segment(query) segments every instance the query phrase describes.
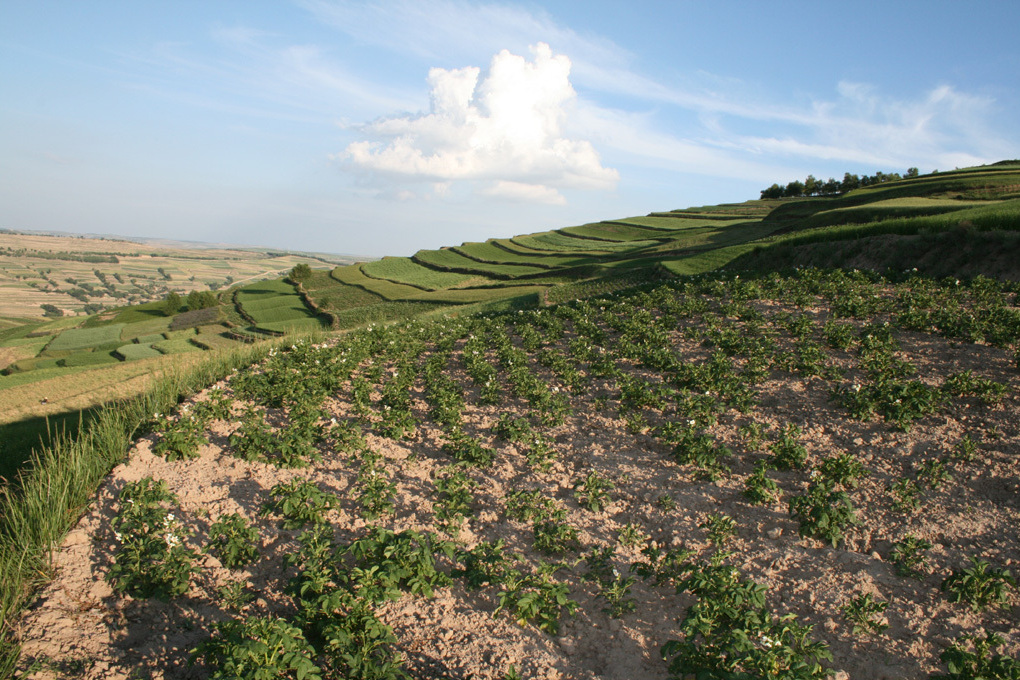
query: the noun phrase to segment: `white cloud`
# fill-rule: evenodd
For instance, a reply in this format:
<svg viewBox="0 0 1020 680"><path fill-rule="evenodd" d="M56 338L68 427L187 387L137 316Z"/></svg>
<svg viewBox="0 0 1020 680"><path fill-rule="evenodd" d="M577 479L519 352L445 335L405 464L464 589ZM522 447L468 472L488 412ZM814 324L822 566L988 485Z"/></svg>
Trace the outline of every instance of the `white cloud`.
<svg viewBox="0 0 1020 680"><path fill-rule="evenodd" d="M452 69L432 68L427 78L431 93L431 109L429 113L380 119L361 128L364 135L371 139L351 143L339 157L358 168L402 179L435 181L486 180L497 182L485 194L562 204L564 199L557 189L606 189L614 187L619 178L617 170L604 167L593 145L587 140L567 138L563 128L574 110L576 94L569 81L571 62L565 55L554 55L547 44L541 43L532 48L532 62L504 50L493 57L487 75L481 80L479 67Z"/></svg>
<svg viewBox="0 0 1020 680"><path fill-rule="evenodd" d="M566 205L566 198L556 190L546 186L501 180L479 191L483 196L507 199L515 201L553 205Z"/></svg>

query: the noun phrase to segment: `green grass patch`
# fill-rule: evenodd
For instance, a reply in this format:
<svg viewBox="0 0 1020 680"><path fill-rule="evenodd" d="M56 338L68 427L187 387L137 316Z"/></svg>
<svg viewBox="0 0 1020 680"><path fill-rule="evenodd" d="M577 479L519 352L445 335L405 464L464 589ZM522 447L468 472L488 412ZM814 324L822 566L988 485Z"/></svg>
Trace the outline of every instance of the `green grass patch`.
<svg viewBox="0 0 1020 680"><path fill-rule="evenodd" d="M272 322L260 322L257 328L274 332L290 333L299 332L310 332L318 330L322 330L324 326L318 317L307 317L297 318L282 321Z"/></svg>
<svg viewBox="0 0 1020 680"><path fill-rule="evenodd" d="M550 268L578 266L595 262L594 258L544 254L546 256L538 257L531 253L511 252L490 241L483 243L467 243L451 249L453 251L475 260L492 263L511 264L522 264L530 266Z"/></svg>
<svg viewBox="0 0 1020 680"><path fill-rule="evenodd" d="M112 323L133 324L142 321L152 320L154 318L164 317L162 309L163 301L155 301L157 302L146 303L125 308L120 310L112 320Z"/></svg>
<svg viewBox="0 0 1020 680"><path fill-rule="evenodd" d="M111 352L91 351L93 352L79 352L57 360L57 365L63 367L83 367L117 363L121 360Z"/></svg>
<svg viewBox="0 0 1020 680"><path fill-rule="evenodd" d="M363 289L377 296L375 301L384 300L393 301L415 299L426 292L416 287L387 280L374 279L367 276L361 271L360 265L338 268L333 271L333 276L345 284Z"/></svg>
<svg viewBox="0 0 1020 680"><path fill-rule="evenodd" d="M663 236L660 230L619 222L599 222L561 229L560 232L583 239L593 239L620 242L639 241L656 239Z"/></svg>
<svg viewBox="0 0 1020 680"><path fill-rule="evenodd" d="M417 262L433 267L466 273L479 274L493 278L504 279L540 274L546 272L545 268L532 266L508 264L491 264L474 261L452 250L447 249L443 250L423 250L416 253L413 258Z"/></svg>
<svg viewBox="0 0 1020 680"><path fill-rule="evenodd" d="M128 344L120 347L114 352L125 361L129 361L159 357L163 355L151 345L151 344L148 343L144 344Z"/></svg>
<svg viewBox="0 0 1020 680"><path fill-rule="evenodd" d="M731 218L727 216L723 219L673 214L666 215L657 214L640 217L634 217L611 221L614 223L631 224L657 230L673 232L694 229L710 228L715 229L748 221L748 217Z"/></svg>
<svg viewBox="0 0 1020 680"><path fill-rule="evenodd" d="M163 333L156 333L154 334L147 334L133 338L134 342L144 344L150 344L159 342L167 339Z"/></svg>
<svg viewBox="0 0 1020 680"><path fill-rule="evenodd" d="M477 277L470 275L435 270L424 266L406 257L387 257L382 259L361 265L361 270L367 277L392 281L426 290L437 290L462 284Z"/></svg>
<svg viewBox="0 0 1020 680"><path fill-rule="evenodd" d="M49 352L66 351L92 348L120 341L122 332L125 324L118 323L94 328L70 329L62 332L47 346L45 351Z"/></svg>
<svg viewBox="0 0 1020 680"><path fill-rule="evenodd" d="M243 310L253 318L258 325L271 324L278 324L282 322L302 322L309 319L319 323L316 316L304 303L301 297L292 285L282 280L273 280L256 283L240 289L237 295L237 300Z"/></svg>

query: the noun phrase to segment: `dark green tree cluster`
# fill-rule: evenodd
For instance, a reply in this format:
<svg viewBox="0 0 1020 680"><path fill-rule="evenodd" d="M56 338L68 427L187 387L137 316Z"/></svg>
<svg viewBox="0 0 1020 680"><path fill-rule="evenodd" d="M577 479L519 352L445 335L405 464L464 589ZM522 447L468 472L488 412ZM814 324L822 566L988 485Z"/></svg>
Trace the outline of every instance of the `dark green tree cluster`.
<svg viewBox="0 0 1020 680"><path fill-rule="evenodd" d="M182 304L180 296L177 292L170 291L164 299L161 306L161 310L165 316L172 316L180 311Z"/></svg>
<svg viewBox="0 0 1020 680"><path fill-rule="evenodd" d="M824 182L809 174L804 181L794 180L783 186L775 183L768 188L761 190L761 199L769 199L814 196L825 196L846 193L857 188L919 176L919 168L913 167L907 170L906 174L877 172L873 175L865 175L861 176L847 172L841 182L831 177Z"/></svg>
<svg viewBox="0 0 1020 680"><path fill-rule="evenodd" d="M216 306L218 302L216 295L210 291L199 291L195 290L190 292L186 299L186 304L189 311L204 309Z"/></svg>
<svg viewBox="0 0 1020 680"><path fill-rule="evenodd" d="M291 271L289 276L291 280L296 282L304 280L310 277L312 273L312 271L308 264L304 263L296 264Z"/></svg>

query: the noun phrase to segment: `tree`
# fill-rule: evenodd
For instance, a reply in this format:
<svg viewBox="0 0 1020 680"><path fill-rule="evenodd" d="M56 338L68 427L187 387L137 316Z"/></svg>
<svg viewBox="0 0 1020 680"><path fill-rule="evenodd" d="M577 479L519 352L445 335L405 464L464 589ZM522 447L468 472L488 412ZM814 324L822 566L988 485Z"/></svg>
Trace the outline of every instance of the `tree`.
<svg viewBox="0 0 1020 680"><path fill-rule="evenodd" d="M775 183L768 188L761 191L761 199L775 199L782 198L784 193L784 188Z"/></svg>
<svg viewBox="0 0 1020 680"><path fill-rule="evenodd" d="M218 304L215 295L210 291L199 291L195 290L190 292L186 299L186 304L189 311L192 311L212 307Z"/></svg>
<svg viewBox="0 0 1020 680"><path fill-rule="evenodd" d="M840 187L841 192L845 193L858 188L861 186L861 181L858 175L846 172Z"/></svg>
<svg viewBox="0 0 1020 680"><path fill-rule="evenodd" d="M181 303L181 299L178 293L171 290L164 299L162 304L161 309L165 316L172 316L180 311Z"/></svg>
<svg viewBox="0 0 1020 680"><path fill-rule="evenodd" d="M299 263L293 267L290 273L290 278L294 281L301 281L311 277L312 271L308 264L304 263Z"/></svg>
<svg viewBox="0 0 1020 680"><path fill-rule="evenodd" d="M813 175L809 174L806 179L803 185L804 187L804 194L808 196L812 196L820 193L821 184Z"/></svg>
<svg viewBox="0 0 1020 680"><path fill-rule="evenodd" d="M62 317L64 314L63 310L51 304L42 304L41 307L44 312L44 316L49 317Z"/></svg>
<svg viewBox="0 0 1020 680"><path fill-rule="evenodd" d="M793 180L787 186L785 192L785 197L799 197L804 195L804 184L798 180Z"/></svg>
<svg viewBox="0 0 1020 680"><path fill-rule="evenodd" d="M917 167L912 167L907 170L905 177L910 178L915 178L919 176L919 171Z"/></svg>

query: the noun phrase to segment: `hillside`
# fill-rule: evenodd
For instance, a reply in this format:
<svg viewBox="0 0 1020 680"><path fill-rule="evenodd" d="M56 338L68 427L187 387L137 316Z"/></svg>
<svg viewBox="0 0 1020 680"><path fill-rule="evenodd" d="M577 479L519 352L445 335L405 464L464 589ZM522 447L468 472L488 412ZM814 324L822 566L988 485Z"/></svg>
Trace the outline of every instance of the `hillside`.
<svg viewBox="0 0 1020 680"><path fill-rule="evenodd" d="M758 201L664 212L434 250L235 288L210 313L237 335L286 337L186 355L203 359L114 409L98 409L74 440L58 440L3 498L0 564L5 669L19 668L32 678L247 677L258 667L273 677L516 678L1015 678L1020 670L1020 599L1014 573L1020 557L1020 274L1014 254L1020 226L1020 163L1011 162L865 187L840 196ZM143 306L50 335L50 351L94 351L120 341ZM18 617L32 587L42 588ZM133 346L162 342L143 334Z"/></svg>

